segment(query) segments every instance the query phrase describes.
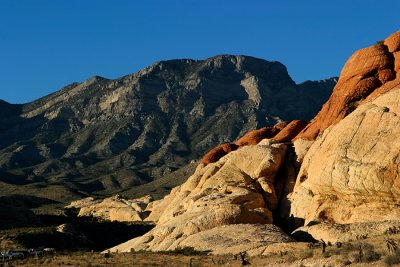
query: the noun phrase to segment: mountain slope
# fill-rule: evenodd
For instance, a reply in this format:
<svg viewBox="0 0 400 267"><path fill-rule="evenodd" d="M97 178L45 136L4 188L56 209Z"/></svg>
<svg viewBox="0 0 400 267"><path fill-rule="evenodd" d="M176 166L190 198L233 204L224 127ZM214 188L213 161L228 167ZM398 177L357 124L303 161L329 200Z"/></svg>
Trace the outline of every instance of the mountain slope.
<svg viewBox="0 0 400 267"><path fill-rule="evenodd" d="M174 177L173 172L218 144L233 141L248 131L257 128L272 125L281 120L301 119L306 120L312 118L325 100L321 95L329 95L335 83L334 79L315 90L314 83L297 86L291 79L284 65L278 62L270 62L252 57L223 55L204 60L175 60L158 62L136 73L114 80L110 80L96 76L82 83L74 83L52 94L25 105L12 105L0 102L0 117L2 130L0 134L0 178L2 195L10 191L28 194L39 194L56 200L65 201L88 194L111 194L141 185L166 176L179 181L179 177Z"/></svg>

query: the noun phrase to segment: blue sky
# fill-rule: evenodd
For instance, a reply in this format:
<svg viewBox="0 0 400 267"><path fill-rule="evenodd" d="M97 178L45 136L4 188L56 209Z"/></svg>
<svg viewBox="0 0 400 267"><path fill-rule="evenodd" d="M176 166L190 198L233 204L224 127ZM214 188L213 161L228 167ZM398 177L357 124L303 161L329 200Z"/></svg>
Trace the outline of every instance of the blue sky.
<svg viewBox="0 0 400 267"><path fill-rule="evenodd" d="M70 83L83 81L94 75L115 78L135 72L156 61L180 58L204 59L219 54L243 54L281 62L287 66L290 75L297 82L327 78L338 74L348 57L357 49L371 45L400 29L400 1L344 0L250 0L246 1L228 0L83 0L0 0L0 99L13 103L25 103L55 91Z"/></svg>

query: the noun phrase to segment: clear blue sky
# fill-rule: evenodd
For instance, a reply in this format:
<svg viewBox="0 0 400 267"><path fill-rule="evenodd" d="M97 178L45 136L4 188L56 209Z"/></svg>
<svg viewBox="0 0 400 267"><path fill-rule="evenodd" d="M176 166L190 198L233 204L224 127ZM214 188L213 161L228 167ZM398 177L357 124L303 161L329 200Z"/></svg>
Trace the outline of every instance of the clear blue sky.
<svg viewBox="0 0 400 267"><path fill-rule="evenodd" d="M72 82L81 81L95 75L114 78L135 72L156 61L180 58L202 59L219 54L243 54L281 62L287 66L290 75L297 82L327 78L338 74L345 61L357 49L371 45L400 29L400 1L343 0L185 0L18 0L0 0L0 98L12 103L24 103L53 92Z"/></svg>

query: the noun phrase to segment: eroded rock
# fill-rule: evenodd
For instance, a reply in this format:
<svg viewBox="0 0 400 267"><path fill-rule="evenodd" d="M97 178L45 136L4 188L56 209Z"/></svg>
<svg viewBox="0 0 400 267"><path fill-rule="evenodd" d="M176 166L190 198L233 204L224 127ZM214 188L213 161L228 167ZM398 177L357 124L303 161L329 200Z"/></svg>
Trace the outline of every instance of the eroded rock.
<svg viewBox="0 0 400 267"><path fill-rule="evenodd" d="M151 196L148 195L138 199L125 199L118 195L101 200L96 200L93 198L86 198L82 200L75 201L70 204L65 208L76 208L80 209L78 215L79 216L90 216L99 218L104 220L115 221L128 221L126 222L135 221L141 221L147 217L150 212L147 208L148 205L152 200Z"/></svg>
<svg viewBox="0 0 400 267"><path fill-rule="evenodd" d="M396 54L399 48L400 44L399 32L396 32L385 40L382 44L377 44L373 46L359 50L350 57L341 71L340 77L329 100L323 106L321 110L305 129L299 134L298 138L313 140L328 127L337 123L349 114L364 100L371 100L389 91L398 86L400 82L399 75L395 76L398 69L398 54Z"/></svg>
<svg viewBox="0 0 400 267"><path fill-rule="evenodd" d="M267 231L254 237L254 248L265 242L277 242L290 241L287 237L283 238L283 232L275 236L266 237L274 226L264 226L273 222L272 212L277 206L277 197L274 186L275 178L285 156L286 144L275 144L268 140L263 140L258 145L244 146L230 153L217 162L206 165L199 165L195 173L182 185L172 190L170 194L152 208L152 214L146 219L156 221L158 226L143 236L132 240L111 249L113 251L128 251L132 248L136 250L150 250L154 251L175 249L180 246L191 244L195 249L204 249L203 241L210 245L209 249L215 252L221 251L224 243L233 250L237 250L238 240L231 240L232 244L223 239L218 243L212 244L211 240L225 231L235 234L232 230L238 227L238 238L245 233L245 229L259 233ZM226 226L235 224L235 227Z"/></svg>
<svg viewBox="0 0 400 267"><path fill-rule="evenodd" d="M295 217L304 218L306 223L313 220L328 221L339 223L369 222L373 221L394 220L400 217L400 178L399 174L400 160L400 91L398 87L371 102L363 104L336 125L325 130L322 136L314 142L304 158L292 197L292 213Z"/></svg>
<svg viewBox="0 0 400 267"><path fill-rule="evenodd" d="M311 224L308 226L304 226L297 229L292 233L294 237L300 239L304 238L307 239L322 240L326 242L331 242L332 244L338 242L348 242L352 240L360 240L373 237L391 234L400 233L400 221L397 220L393 221L365 222L360 223L342 224L338 224L326 222L315 224ZM305 241L310 241L308 240L302 240Z"/></svg>

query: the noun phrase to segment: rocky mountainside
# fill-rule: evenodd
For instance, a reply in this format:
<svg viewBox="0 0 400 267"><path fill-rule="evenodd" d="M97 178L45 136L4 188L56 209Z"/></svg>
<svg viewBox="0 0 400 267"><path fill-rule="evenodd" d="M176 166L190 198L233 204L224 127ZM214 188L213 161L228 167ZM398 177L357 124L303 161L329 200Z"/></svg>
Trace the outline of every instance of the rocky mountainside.
<svg viewBox="0 0 400 267"><path fill-rule="evenodd" d="M96 76L82 83L74 83L50 95L24 105L13 105L0 101L0 194L31 194L60 201L65 201L92 194L108 195L119 192L130 194L165 194L172 186L180 183L187 172L178 169L201 156L217 144L234 141L250 130L266 126L271 126L280 121L296 119L309 120L314 116L329 95L336 82L335 78L318 82L307 82L297 86L290 78L284 65L251 57L223 55L204 60L175 60L158 62L136 73L114 80L110 80ZM194 164L185 168L192 170Z"/></svg>
<svg viewBox="0 0 400 267"><path fill-rule="evenodd" d="M157 226L141 237L130 240L111 249L111 251L150 250L173 250L179 247L190 246L202 250L207 249L217 253L237 253L244 250L251 254L266 254L268 247L275 243L293 242L293 240L271 224L279 225L289 235L303 241L341 242L373 236L384 236L388 243L387 235L398 233L400 222L400 141L400 31L390 36L382 42L354 53L346 63L332 94L315 118L307 126L297 119L288 124L277 123L274 127L268 127L250 132L234 144L224 144L209 152L184 184L175 188L163 199L149 204L151 213L145 220L157 222ZM364 251L360 244L360 255Z"/></svg>

